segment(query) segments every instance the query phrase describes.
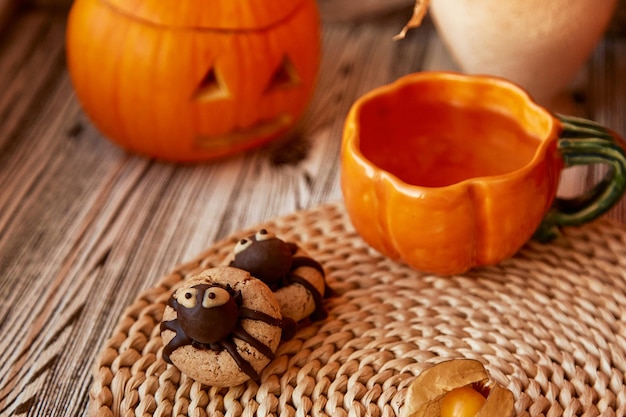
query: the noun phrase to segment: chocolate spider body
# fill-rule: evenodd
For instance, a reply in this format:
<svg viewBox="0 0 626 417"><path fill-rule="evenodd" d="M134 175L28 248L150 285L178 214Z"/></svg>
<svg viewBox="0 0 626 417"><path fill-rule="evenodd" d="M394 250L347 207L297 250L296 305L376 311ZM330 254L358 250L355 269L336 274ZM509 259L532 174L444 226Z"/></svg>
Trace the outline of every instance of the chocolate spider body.
<svg viewBox="0 0 626 417"><path fill-rule="evenodd" d="M312 258L305 256L295 256L299 248L294 243L286 242L263 229L256 233L240 240L234 248L234 259L230 262L229 266L246 270L252 275L266 284L274 291L294 283L302 284L311 294L315 304L315 310L311 316L311 320L320 320L326 318L327 314L322 305L323 294L308 281L293 272L300 267L310 267L315 269L324 277L325 273L321 265Z"/></svg>
<svg viewBox="0 0 626 417"><path fill-rule="evenodd" d="M248 333L240 324L241 319L258 320L268 324L282 328L291 324L286 320L281 320L261 312L242 307L242 296L240 291L233 290L229 285L223 286L219 284L203 284L195 285L189 288L181 288L172 295L168 301L168 305L176 311L177 315L175 319L161 322L161 331L168 330L174 331L175 335L163 349L163 357L166 362L171 363L170 355L177 349L184 346L190 345L197 349L209 349L217 352L226 350L231 356L241 370L254 380L258 380L259 376L250 363L239 355L234 339L239 339L249 344L270 360L274 358L274 354L270 348Z"/></svg>

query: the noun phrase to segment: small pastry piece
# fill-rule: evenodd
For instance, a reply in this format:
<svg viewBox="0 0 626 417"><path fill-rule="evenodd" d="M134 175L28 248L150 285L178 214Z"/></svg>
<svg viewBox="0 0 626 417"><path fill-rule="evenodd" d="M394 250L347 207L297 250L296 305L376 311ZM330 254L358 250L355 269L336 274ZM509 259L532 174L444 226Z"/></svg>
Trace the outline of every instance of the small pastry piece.
<svg viewBox="0 0 626 417"><path fill-rule="evenodd" d="M225 261L230 266L248 271L253 276L265 282L274 292L278 301L283 317L288 317L298 322L305 319L318 320L326 318L327 314L323 306L323 298L327 290L324 271L322 266L294 243L284 241L262 228L256 233L241 239L236 245L233 252Z"/></svg>
<svg viewBox="0 0 626 417"><path fill-rule="evenodd" d="M163 358L193 379L208 385L226 387L238 385L250 379L258 380L261 372L274 357L274 353L281 339L282 328L294 324L292 320L283 320L277 300L271 290L261 281L252 277L244 270L223 266L206 270L184 281L171 296L166 307L161 325L161 336L164 344Z"/></svg>

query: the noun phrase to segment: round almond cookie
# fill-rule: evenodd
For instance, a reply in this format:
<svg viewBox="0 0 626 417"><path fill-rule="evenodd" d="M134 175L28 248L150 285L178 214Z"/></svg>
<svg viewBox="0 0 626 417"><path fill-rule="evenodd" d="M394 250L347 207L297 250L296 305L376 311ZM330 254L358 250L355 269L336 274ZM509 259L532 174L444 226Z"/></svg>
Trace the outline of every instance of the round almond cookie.
<svg viewBox="0 0 626 417"><path fill-rule="evenodd" d="M225 387L238 385L250 379L258 380L261 372L274 357L274 353L281 339L282 329L291 320L283 320L276 297L264 283L243 270L226 266L222 266L206 270L184 281L169 298L160 327L163 344L163 357L165 361L174 365L182 372L195 380L207 385Z"/></svg>
<svg viewBox="0 0 626 417"><path fill-rule="evenodd" d="M274 292L280 306L281 314L298 322L305 319L318 320L326 318L327 314L323 305L323 298L328 290L325 279L325 273L323 267L295 243L283 241L265 229L261 229L256 233L242 238L235 246L233 252L226 259L224 263L230 266L248 271L251 275L266 283Z"/></svg>

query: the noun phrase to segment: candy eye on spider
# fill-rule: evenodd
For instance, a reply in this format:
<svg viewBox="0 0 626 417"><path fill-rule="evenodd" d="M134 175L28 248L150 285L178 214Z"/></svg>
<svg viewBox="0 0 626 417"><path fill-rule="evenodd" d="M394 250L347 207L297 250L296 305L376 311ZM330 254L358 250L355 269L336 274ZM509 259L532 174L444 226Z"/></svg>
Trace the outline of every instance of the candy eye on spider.
<svg viewBox="0 0 626 417"><path fill-rule="evenodd" d="M236 255L242 252L247 249L247 248L253 244L253 240L244 238L239 241L235 246L234 251L235 255Z"/></svg>
<svg viewBox="0 0 626 417"><path fill-rule="evenodd" d="M255 235L256 242L257 241L262 241L271 239L275 237L275 234L269 232L265 229L260 229Z"/></svg>
<svg viewBox="0 0 626 417"><path fill-rule="evenodd" d="M220 287L209 287L205 292L203 299L202 306L205 308L211 308L218 307L227 303L231 297L228 291Z"/></svg>
<svg viewBox="0 0 626 417"><path fill-rule="evenodd" d="M196 305L197 299L197 290L193 288L184 290L180 295L179 294L176 298L179 304L186 308L192 308Z"/></svg>

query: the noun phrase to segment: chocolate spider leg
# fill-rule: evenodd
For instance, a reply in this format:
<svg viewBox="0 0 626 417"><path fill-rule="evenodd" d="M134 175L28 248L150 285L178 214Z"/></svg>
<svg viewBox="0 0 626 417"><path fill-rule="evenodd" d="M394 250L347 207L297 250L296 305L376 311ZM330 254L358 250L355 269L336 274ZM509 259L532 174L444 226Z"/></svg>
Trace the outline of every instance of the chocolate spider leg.
<svg viewBox="0 0 626 417"><path fill-rule="evenodd" d="M231 333L233 337L235 337L249 344L256 349L262 354L271 360L275 359L274 358L274 353L271 348L261 342L257 339L251 335L240 326L236 326Z"/></svg>
<svg viewBox="0 0 626 417"><path fill-rule="evenodd" d="M262 312L249 309L244 307L240 307L239 314L240 318L262 321L268 324L281 328L283 332L281 338L283 340L288 340L294 337L297 330L297 325L295 321L289 317L285 317L281 319L278 319Z"/></svg>
<svg viewBox="0 0 626 417"><path fill-rule="evenodd" d="M282 319L281 327L280 325L282 331L281 338L284 341L292 339L295 335L297 330L297 323L291 318L286 317Z"/></svg>
<svg viewBox="0 0 626 417"><path fill-rule="evenodd" d="M292 265L291 269L294 270L300 267L310 267L315 269L323 276L325 276L325 272L323 268L320 263L313 259L309 257L303 256L296 256L292 258Z"/></svg>
<svg viewBox="0 0 626 417"><path fill-rule="evenodd" d="M174 332L175 334L174 338L165 346L164 346L162 355L164 360L168 363L172 364L170 356L174 351L183 346L188 345L192 343L192 339L187 336L179 324L178 320L174 319L169 321L162 322L160 326L160 331L169 330Z"/></svg>
<svg viewBox="0 0 626 417"><path fill-rule="evenodd" d="M304 256L297 256L292 259L292 265L291 270L293 271L300 267L310 267L315 269L325 278L325 272L323 268L320 263L311 258ZM324 291L323 298L334 296L334 293L331 287L330 288L324 279Z"/></svg>
<svg viewBox="0 0 626 417"><path fill-rule="evenodd" d="M290 283L297 283L305 287L311 294L313 298L314 302L315 308L314 312L310 316L313 321L322 320L327 317L327 313L323 307L323 295L319 292L315 286L305 279L297 275L292 273L287 278Z"/></svg>
<svg viewBox="0 0 626 417"><path fill-rule="evenodd" d="M254 381L258 381L260 378L258 374L254 369L250 363L243 358L241 356L237 351L237 347L234 341L229 339L226 339L220 342L221 346L224 347L236 363L238 367Z"/></svg>
<svg viewBox="0 0 626 417"><path fill-rule="evenodd" d="M287 245L289 249L292 254L292 255L296 253L298 249L298 247L295 243L291 242L286 242L286 246Z"/></svg>

